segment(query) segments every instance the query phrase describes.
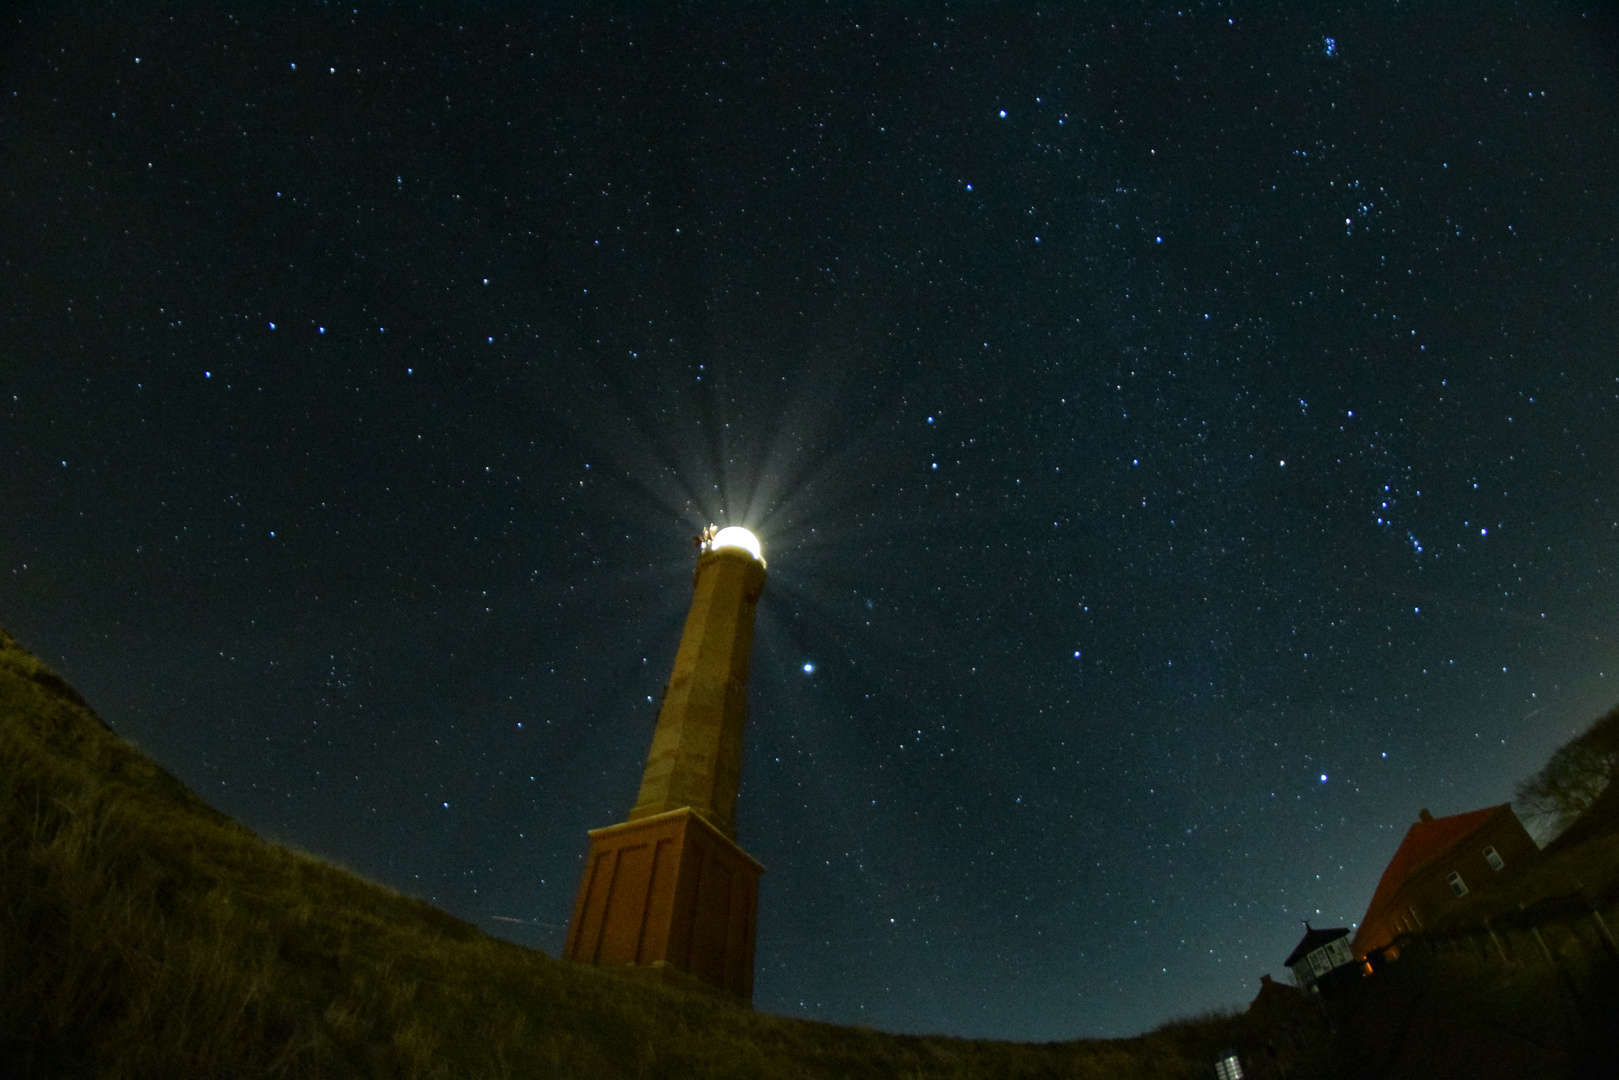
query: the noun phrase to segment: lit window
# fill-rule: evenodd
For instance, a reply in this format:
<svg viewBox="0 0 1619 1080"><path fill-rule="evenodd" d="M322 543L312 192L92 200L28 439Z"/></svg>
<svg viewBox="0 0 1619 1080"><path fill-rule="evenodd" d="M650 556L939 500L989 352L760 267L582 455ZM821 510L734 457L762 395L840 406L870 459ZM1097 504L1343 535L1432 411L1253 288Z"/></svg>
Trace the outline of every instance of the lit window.
<svg viewBox="0 0 1619 1080"><path fill-rule="evenodd" d="M1493 871L1500 872L1504 867L1504 861L1495 848L1491 846L1484 849L1483 855Z"/></svg>
<svg viewBox="0 0 1619 1080"><path fill-rule="evenodd" d="M1218 1080L1243 1080L1245 1074L1241 1066L1239 1057L1235 1051L1228 1051L1215 1065L1215 1072Z"/></svg>
<svg viewBox="0 0 1619 1080"><path fill-rule="evenodd" d="M1459 873L1453 871L1447 877L1447 882L1450 886L1457 897L1465 896L1469 891Z"/></svg>

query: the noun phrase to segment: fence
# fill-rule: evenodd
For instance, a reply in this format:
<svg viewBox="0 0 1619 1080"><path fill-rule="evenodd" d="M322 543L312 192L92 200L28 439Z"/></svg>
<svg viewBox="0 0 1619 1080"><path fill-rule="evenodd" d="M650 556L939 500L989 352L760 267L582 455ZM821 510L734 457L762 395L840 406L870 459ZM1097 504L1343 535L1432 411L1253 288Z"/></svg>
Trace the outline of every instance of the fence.
<svg viewBox="0 0 1619 1080"><path fill-rule="evenodd" d="M1484 918L1476 923L1447 926L1401 935L1395 942L1400 954L1471 952L1487 964L1507 968L1538 963L1558 969L1619 961L1619 943L1613 928L1619 924L1619 907L1614 896L1592 896L1582 891L1545 898Z"/></svg>

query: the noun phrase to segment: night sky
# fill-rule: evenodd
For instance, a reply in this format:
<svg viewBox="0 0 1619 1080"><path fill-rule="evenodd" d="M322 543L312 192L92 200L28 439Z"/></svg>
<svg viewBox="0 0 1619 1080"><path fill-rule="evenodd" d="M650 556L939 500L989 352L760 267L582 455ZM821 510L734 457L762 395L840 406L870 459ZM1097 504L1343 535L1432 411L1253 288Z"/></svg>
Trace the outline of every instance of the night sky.
<svg viewBox="0 0 1619 1080"><path fill-rule="evenodd" d="M1032 1039L1133 1033L1177 1015L1247 1002L1312 922L1351 925L1420 807L1445 815L1497 803L1619 695L1619 39L1611 11L1574 4L1364 4L1359 10L1231 3L1044 12L989 5L643 11L371 8L23 7L0 40L0 623L67 676L107 720L216 806L258 831L438 904L493 934L559 953L591 828L621 821L632 802L691 590L692 536L710 521L759 531L771 574L759 611L738 838L763 864L755 1004L764 1011L893 1029Z"/></svg>

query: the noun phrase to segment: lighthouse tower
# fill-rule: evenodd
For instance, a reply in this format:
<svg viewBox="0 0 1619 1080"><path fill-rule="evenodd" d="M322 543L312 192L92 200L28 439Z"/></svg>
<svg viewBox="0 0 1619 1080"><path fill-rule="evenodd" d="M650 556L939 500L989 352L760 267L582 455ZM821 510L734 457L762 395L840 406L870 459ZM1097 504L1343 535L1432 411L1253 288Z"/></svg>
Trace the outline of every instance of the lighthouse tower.
<svg viewBox="0 0 1619 1080"><path fill-rule="evenodd" d="M756 604L767 578L758 539L746 529L709 527L700 538L693 597L659 713L638 797L625 822L589 832L591 844L564 951L565 958L584 963L619 966L679 984L694 980L751 1002L758 883L763 867L736 844L734 820L747 709L747 682Z"/></svg>

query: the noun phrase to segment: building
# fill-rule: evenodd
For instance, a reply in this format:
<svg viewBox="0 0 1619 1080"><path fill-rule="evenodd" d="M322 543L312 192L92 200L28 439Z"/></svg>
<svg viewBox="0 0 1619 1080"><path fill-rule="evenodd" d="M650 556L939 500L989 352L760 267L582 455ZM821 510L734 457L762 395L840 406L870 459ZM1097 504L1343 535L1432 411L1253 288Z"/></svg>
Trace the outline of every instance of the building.
<svg viewBox="0 0 1619 1080"><path fill-rule="evenodd" d="M1507 803L1466 813L1436 819L1427 809L1421 810L1418 821L1411 826L1381 878L1351 946L1355 956L1363 958L1391 944L1401 934L1421 931L1456 900L1528 865L1539 855L1539 849Z"/></svg>
<svg viewBox="0 0 1619 1080"><path fill-rule="evenodd" d="M1350 946L1348 928L1314 929L1306 922L1306 933L1284 963L1293 971L1295 984L1301 989L1319 991L1342 977L1332 975L1337 969L1353 964L1355 958Z"/></svg>
<svg viewBox="0 0 1619 1080"><path fill-rule="evenodd" d="M637 800L622 823L590 831L590 848L564 949L566 960L618 968L664 981L713 988L747 1001L752 997L757 889L763 868L736 843L734 817L739 785L755 607L765 585L765 566L757 539L745 529L710 527L700 538L692 601L658 716Z"/></svg>
<svg viewBox="0 0 1619 1080"><path fill-rule="evenodd" d="M1284 1078L1290 1075L1310 1075L1321 1046L1331 1033L1327 1018L1319 998L1296 987L1276 982L1267 974L1261 976L1259 991L1249 1004L1246 1012L1247 1030L1251 1033L1246 1041L1246 1062L1238 1062L1251 1077Z"/></svg>

